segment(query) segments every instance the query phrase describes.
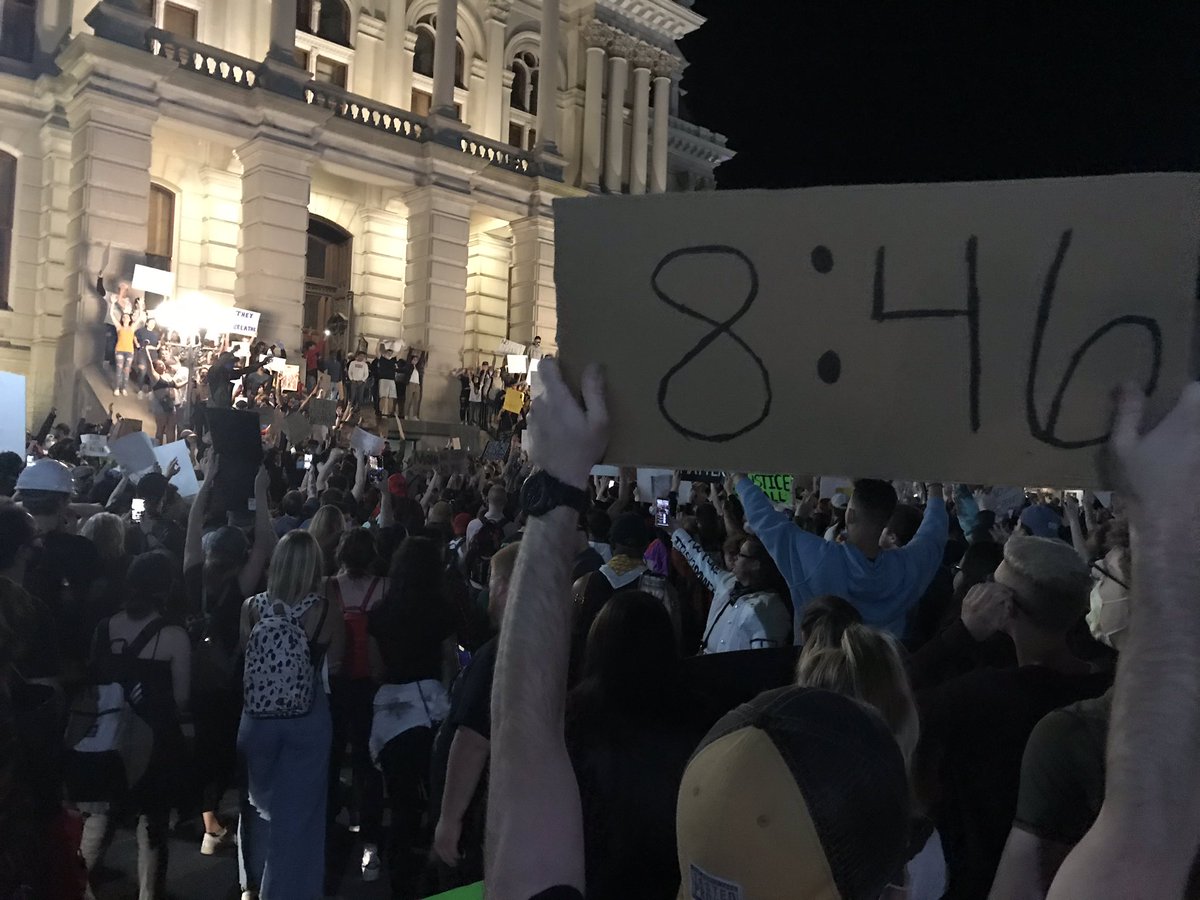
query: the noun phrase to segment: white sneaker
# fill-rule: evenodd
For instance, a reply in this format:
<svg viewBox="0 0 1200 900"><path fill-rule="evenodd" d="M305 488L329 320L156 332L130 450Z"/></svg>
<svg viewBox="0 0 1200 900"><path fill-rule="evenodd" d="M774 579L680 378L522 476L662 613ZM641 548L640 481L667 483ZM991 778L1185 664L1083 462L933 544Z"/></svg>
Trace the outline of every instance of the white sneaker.
<svg viewBox="0 0 1200 900"><path fill-rule="evenodd" d="M364 882L375 882L380 876L381 868L381 864L377 847L373 844L365 844L362 857L362 877Z"/></svg>
<svg viewBox="0 0 1200 900"><path fill-rule="evenodd" d="M206 832L203 837L200 851L202 855L213 855L222 848L236 845L236 835L228 828L223 828L219 833L213 834Z"/></svg>

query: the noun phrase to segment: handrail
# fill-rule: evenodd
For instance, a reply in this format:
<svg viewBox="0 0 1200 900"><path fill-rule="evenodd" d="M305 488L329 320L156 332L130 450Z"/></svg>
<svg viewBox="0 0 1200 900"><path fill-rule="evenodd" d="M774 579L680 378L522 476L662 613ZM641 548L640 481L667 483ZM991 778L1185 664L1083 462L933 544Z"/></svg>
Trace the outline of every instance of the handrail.
<svg viewBox="0 0 1200 900"><path fill-rule="evenodd" d="M147 49L155 55L175 62L182 68L243 88L249 89L256 86L258 63L254 61L206 44L191 40L157 28L147 30Z"/></svg>
<svg viewBox="0 0 1200 900"><path fill-rule="evenodd" d="M518 174L533 175L538 174L537 160L532 155L511 145L501 143L467 131L460 139L459 147L462 152Z"/></svg>
<svg viewBox="0 0 1200 900"><path fill-rule="evenodd" d="M331 110L340 117L367 127L414 140L421 140L428 126L425 118L411 112L401 110L346 91L331 84L313 81L305 89L305 99L308 104Z"/></svg>

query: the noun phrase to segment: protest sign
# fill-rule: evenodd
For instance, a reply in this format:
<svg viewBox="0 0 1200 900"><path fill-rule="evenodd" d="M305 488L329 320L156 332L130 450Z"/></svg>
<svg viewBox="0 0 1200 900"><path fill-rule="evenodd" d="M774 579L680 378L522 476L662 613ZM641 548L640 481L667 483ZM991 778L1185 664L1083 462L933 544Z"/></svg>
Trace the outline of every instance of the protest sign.
<svg viewBox="0 0 1200 900"><path fill-rule="evenodd" d="M711 483L720 483L724 481L725 477L724 473L720 471L710 470L681 470L680 475L681 481Z"/></svg>
<svg viewBox="0 0 1200 900"><path fill-rule="evenodd" d="M309 401L308 411L311 424L315 426L331 426L335 424L337 413L337 401L330 399L321 399L315 398Z"/></svg>
<svg viewBox="0 0 1200 900"><path fill-rule="evenodd" d="M362 452L363 456L376 456L382 454L385 443L384 438L366 431L359 427L355 427L350 439L351 447Z"/></svg>
<svg viewBox="0 0 1200 900"><path fill-rule="evenodd" d="M573 379L587 361L605 362L612 429L607 462L750 469L851 471L864 476L993 483L1099 485L1096 448L1108 439L1114 386L1132 380L1150 391L1155 412L1166 408L1194 375L1200 175L1152 174L1040 181L821 188L798 191L726 192L561 200L555 202L559 343Z"/></svg>
<svg viewBox="0 0 1200 900"><path fill-rule="evenodd" d="M637 468L637 485L639 501L653 503L654 500L664 497L669 493L673 477L673 471L669 469Z"/></svg>
<svg viewBox="0 0 1200 900"><path fill-rule="evenodd" d="M503 412L515 413L519 413L523 407L525 397L522 391L508 387L505 392L503 407Z"/></svg>
<svg viewBox="0 0 1200 900"><path fill-rule="evenodd" d="M510 374L525 374L528 369L528 357L521 355L509 355L507 358L507 367Z"/></svg>
<svg viewBox="0 0 1200 900"><path fill-rule="evenodd" d="M108 457L110 454L107 436L100 434L82 434L80 437L80 455L89 457L98 458Z"/></svg>
<svg viewBox="0 0 1200 900"><path fill-rule="evenodd" d="M159 295L165 297L174 295L175 275L169 271L135 263L131 287L135 290Z"/></svg>
<svg viewBox="0 0 1200 900"><path fill-rule="evenodd" d="M508 445L506 442L498 440L489 440L482 454L483 461L495 461L499 462L504 461L507 455Z"/></svg>
<svg viewBox="0 0 1200 900"><path fill-rule="evenodd" d="M819 493L820 499L830 499L839 493L843 493L848 497L853 493L853 481L848 478L840 476L822 476L820 480Z"/></svg>
<svg viewBox="0 0 1200 900"><path fill-rule="evenodd" d="M142 431L142 421L138 419L120 418L112 427L109 436L109 443L110 447L117 441L130 434L137 433Z"/></svg>
<svg viewBox="0 0 1200 900"><path fill-rule="evenodd" d="M282 429L290 444L294 446L299 446L308 441L311 435L311 423L306 415L302 413L291 413L284 418Z"/></svg>
<svg viewBox="0 0 1200 900"><path fill-rule="evenodd" d="M620 470L618 466L604 465L595 465L592 469L590 474L595 477L608 478L619 478L620 474Z"/></svg>
<svg viewBox="0 0 1200 900"><path fill-rule="evenodd" d="M227 333L232 334L256 336L258 331L261 313L234 307L225 309L225 329Z"/></svg>
<svg viewBox="0 0 1200 900"><path fill-rule="evenodd" d="M300 391L300 365L285 364L278 370L279 386L281 391L288 392Z"/></svg>
<svg viewBox="0 0 1200 900"><path fill-rule="evenodd" d="M151 436L143 432L139 431L127 435L110 444L110 453L115 462L129 475L140 473L152 468L158 462Z"/></svg>
<svg viewBox="0 0 1200 900"><path fill-rule="evenodd" d="M750 480L761 489L772 503L781 504L779 503L790 504L793 498L793 475L786 475L750 474Z"/></svg>
<svg viewBox="0 0 1200 900"><path fill-rule="evenodd" d="M506 339L502 339L495 352L496 355L505 356L526 356L526 346L522 344Z"/></svg>
<svg viewBox="0 0 1200 900"><path fill-rule="evenodd" d="M154 453L160 468L165 476L173 460L179 464L179 473L171 478L171 482L178 490L180 495L185 498L195 496L199 490L199 484L187 446L186 441L180 440L166 445L154 448Z"/></svg>
<svg viewBox="0 0 1200 900"><path fill-rule="evenodd" d="M8 372L0 372L0 452L9 451L16 453L24 460L27 448L26 439L26 379L24 375Z"/></svg>
<svg viewBox="0 0 1200 900"><path fill-rule="evenodd" d="M213 450L220 458L215 489L221 505L232 510L246 510L246 501L253 496L253 485L257 470L263 459L263 453L258 414L253 412L214 407L207 410L207 414Z"/></svg>

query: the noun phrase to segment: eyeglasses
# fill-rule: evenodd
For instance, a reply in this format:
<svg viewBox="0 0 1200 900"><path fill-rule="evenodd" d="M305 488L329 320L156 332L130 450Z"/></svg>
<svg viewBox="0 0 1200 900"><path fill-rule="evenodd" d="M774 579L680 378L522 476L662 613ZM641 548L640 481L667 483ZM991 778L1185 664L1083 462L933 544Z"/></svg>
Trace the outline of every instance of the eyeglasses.
<svg viewBox="0 0 1200 900"><path fill-rule="evenodd" d="M1093 562L1091 568L1093 580L1099 583L1106 579L1110 580L1126 590L1130 590L1130 586L1123 581L1112 574L1098 562Z"/></svg>

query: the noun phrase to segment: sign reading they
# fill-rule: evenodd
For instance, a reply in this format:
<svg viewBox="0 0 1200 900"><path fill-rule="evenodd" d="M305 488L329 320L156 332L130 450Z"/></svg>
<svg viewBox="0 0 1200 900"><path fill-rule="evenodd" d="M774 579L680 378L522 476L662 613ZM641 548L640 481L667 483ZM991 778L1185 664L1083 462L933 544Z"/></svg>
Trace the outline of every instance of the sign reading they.
<svg viewBox="0 0 1200 900"><path fill-rule="evenodd" d="M555 203L559 344L574 378L589 360L605 363L612 430L606 461L741 471L848 471L863 476L992 483L1100 485L1096 448L1108 440L1114 387L1129 380L1143 385L1161 411L1195 375L1199 175L1154 174L1040 181L886 186L559 200Z"/></svg>

